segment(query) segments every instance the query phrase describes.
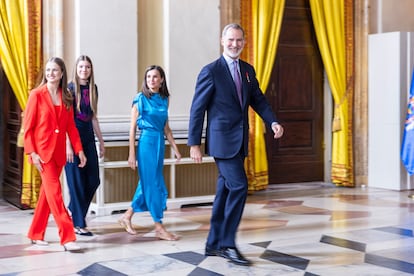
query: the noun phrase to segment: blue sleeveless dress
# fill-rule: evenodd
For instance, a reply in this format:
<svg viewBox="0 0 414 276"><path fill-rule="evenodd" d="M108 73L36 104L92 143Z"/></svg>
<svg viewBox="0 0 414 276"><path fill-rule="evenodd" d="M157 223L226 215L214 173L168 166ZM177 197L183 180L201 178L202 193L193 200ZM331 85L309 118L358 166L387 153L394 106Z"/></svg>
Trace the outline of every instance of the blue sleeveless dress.
<svg viewBox="0 0 414 276"><path fill-rule="evenodd" d="M163 174L165 145L164 136L164 129L168 116L168 98L162 98L157 92L148 99L141 91L133 98L133 105L136 105L139 115L137 119L137 126L140 131L136 152L138 164L138 170L139 180L137 188L131 204L134 212L138 212L149 211L152 217L154 222L162 223L163 212L166 208L166 203L168 195Z"/></svg>

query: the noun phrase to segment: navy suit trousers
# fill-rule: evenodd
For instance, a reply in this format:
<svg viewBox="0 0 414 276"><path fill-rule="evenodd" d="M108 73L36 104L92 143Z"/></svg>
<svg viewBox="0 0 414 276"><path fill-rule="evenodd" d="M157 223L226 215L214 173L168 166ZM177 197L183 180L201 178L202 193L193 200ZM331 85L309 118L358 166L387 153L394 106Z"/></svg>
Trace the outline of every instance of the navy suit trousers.
<svg viewBox="0 0 414 276"><path fill-rule="evenodd" d="M214 200L209 233L206 246L212 249L219 249L225 247L235 247L235 242L236 234L243 212L247 196L248 187L247 178L244 167L244 154L241 152L231 159L223 159L215 158L215 162L218 169L218 175L215 200Z"/></svg>

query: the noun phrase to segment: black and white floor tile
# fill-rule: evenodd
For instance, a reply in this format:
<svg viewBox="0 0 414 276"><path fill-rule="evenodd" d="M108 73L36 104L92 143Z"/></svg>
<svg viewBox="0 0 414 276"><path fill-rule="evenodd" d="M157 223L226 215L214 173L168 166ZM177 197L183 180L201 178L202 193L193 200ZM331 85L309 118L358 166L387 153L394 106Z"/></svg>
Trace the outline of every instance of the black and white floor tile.
<svg viewBox="0 0 414 276"><path fill-rule="evenodd" d="M56 225L51 216L46 235L49 246L32 245L26 236L33 210L21 210L0 199L0 276L51 275L151 275L164 276L196 275L286 275L290 276L305 275L414 275L414 200L409 197L410 191L401 192L367 188L340 188L323 182L276 185L270 185L268 189L249 196L238 234L238 246L243 255L254 262L254 266L246 267L234 265L222 257L204 257L204 247L209 225L211 206L205 205L166 211L164 222L167 228L181 237L179 241L167 241L157 240L154 235L150 216L145 213L134 214L133 222L139 234L135 236L129 235L117 224L118 214L107 216L88 216L89 229L95 234L91 237L79 237L78 241L83 251L76 253L65 252L59 243Z"/></svg>

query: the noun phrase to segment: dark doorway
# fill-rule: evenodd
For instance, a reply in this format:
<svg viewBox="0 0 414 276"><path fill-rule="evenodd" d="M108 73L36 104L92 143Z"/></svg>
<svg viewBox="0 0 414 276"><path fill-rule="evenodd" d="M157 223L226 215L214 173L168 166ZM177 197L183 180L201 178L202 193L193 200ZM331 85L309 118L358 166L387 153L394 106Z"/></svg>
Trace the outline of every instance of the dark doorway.
<svg viewBox="0 0 414 276"><path fill-rule="evenodd" d="M1 155L2 159L3 175L2 179L3 199L4 199L20 208L26 209L28 207L21 204L22 180L22 175L23 167L22 169L23 148L17 146L17 139L20 128L21 120L21 109L13 92L10 86L10 84L1 66L0 67L0 80L2 111L2 122L0 123L2 134L3 150Z"/></svg>
<svg viewBox="0 0 414 276"><path fill-rule="evenodd" d="M3 85L4 80L2 65L0 61L0 105L1 109L0 116L0 198L3 198L3 189L4 169L4 141L5 123L3 113L3 104L4 92Z"/></svg>
<svg viewBox="0 0 414 276"><path fill-rule="evenodd" d="M319 51L313 26L309 2L305 0L290 0L286 3L277 52L277 56L266 95L286 131L283 138L275 142L270 132L266 134L266 141L269 169L269 183L275 184L283 183L319 181L324 180L323 112L323 92L324 70L322 61Z"/></svg>

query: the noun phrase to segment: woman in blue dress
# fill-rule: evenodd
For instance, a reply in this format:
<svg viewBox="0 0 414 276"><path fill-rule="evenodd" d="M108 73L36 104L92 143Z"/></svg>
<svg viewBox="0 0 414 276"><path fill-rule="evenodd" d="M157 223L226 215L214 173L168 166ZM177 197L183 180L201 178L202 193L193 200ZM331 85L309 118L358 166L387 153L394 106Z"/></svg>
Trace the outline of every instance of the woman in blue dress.
<svg viewBox="0 0 414 276"><path fill-rule="evenodd" d="M86 217L90 204L97 189L100 184L99 172L98 157L95 141L95 135L99 142L99 157L104 157L104 142L98 120L97 115L97 108L98 94L97 87L94 81L94 73L91 59L85 55L80 55L75 64L73 80L68 84L68 88L71 92L74 100L73 102L75 121L88 162L86 166L82 168L78 168L79 158L73 154L72 146L68 138L66 144L67 162L65 166L65 172L70 195L69 210L70 210L74 226L74 230L76 234L86 236L93 236L92 232L87 230Z"/></svg>
<svg viewBox="0 0 414 276"><path fill-rule="evenodd" d="M176 144L171 130L168 123L168 116L169 94L164 71L160 66L152 65L146 69L141 92L137 93L133 100L129 136L129 153L128 162L130 167L135 170L138 164L139 182L135 193L133 197L131 205L119 220L120 225L123 226L128 233L134 235L136 232L132 225L131 220L134 213L139 212L149 211L155 224L155 234L159 239L168 240L178 240L177 236L167 231L163 225L162 221L168 195L163 174L165 143L165 136L173 149L178 162L181 158L181 155ZM137 126L140 130L140 134L137 146L137 152L135 155L135 144L136 132Z"/></svg>

